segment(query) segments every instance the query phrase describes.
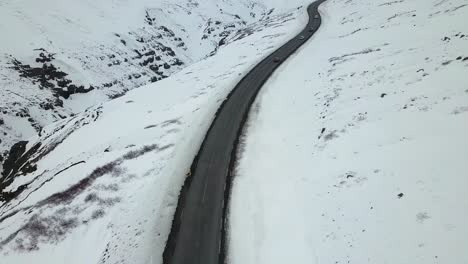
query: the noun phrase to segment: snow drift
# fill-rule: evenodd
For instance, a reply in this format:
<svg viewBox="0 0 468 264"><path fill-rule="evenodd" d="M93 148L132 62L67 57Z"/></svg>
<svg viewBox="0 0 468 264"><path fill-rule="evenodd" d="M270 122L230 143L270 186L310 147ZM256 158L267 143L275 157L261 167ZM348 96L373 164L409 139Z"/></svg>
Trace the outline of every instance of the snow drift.
<svg viewBox="0 0 468 264"><path fill-rule="evenodd" d="M253 108L243 142L232 194L231 213L231 263L254 264L295 263L464 263L468 261L467 245L468 198L466 193L468 166L468 122L468 32L466 26L468 3L463 0L448 0L348 1L330 0L321 6L323 23L318 32L296 55L281 66L263 88Z"/></svg>

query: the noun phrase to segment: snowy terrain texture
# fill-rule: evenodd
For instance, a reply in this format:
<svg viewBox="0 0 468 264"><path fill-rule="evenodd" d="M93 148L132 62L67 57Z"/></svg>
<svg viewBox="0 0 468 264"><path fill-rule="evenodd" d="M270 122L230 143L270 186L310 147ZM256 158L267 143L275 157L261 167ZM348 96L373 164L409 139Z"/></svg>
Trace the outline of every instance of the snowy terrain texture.
<svg viewBox="0 0 468 264"><path fill-rule="evenodd" d="M299 4L290 3L289 7L277 0L266 2L251 0L229 0L225 1L209 0L200 1L192 0L104 0L100 1L84 0L45 0L41 1L23 0L0 1L0 32L2 36L0 47L0 134L0 161L6 157L7 152L14 143L41 133L44 126L74 115L97 103L120 96L134 88L163 79L192 63L216 53L217 49L233 39L250 33L244 31L247 25L260 21L266 21L273 15L298 6Z"/></svg>
<svg viewBox="0 0 468 264"><path fill-rule="evenodd" d="M80 0L0 1L0 158L0 264L160 263L181 186L217 109L235 85L256 63L297 33L306 22L306 12L298 6L309 4L303 0L226 0L222 1L164 0ZM264 86L253 107L241 142L231 198L229 225L229 262L234 264L337 263L459 264L468 262L468 213L467 180L468 134L468 33L467 28L468 0L330 0L321 6L322 26L314 37L281 67Z"/></svg>
<svg viewBox="0 0 468 264"><path fill-rule="evenodd" d="M0 31L9 36L0 46L4 55L0 64L2 146L6 150L13 145L4 163L0 184L0 264L47 263L53 264L114 263L144 264L162 262L162 255L181 187L191 164L218 108L238 81L258 62L299 32L308 19L300 1L295 2L207 1L197 3L193 1L57 1L48 0L40 2L24 1L0 2ZM151 84L153 76L159 80Z"/></svg>
<svg viewBox="0 0 468 264"><path fill-rule="evenodd" d="M425 264L432 263L455 264L468 263L468 176L468 0L329 0L319 8L324 21L317 34L279 69L264 86L253 107L244 136L231 197L230 218L230 264L320 263Z"/></svg>

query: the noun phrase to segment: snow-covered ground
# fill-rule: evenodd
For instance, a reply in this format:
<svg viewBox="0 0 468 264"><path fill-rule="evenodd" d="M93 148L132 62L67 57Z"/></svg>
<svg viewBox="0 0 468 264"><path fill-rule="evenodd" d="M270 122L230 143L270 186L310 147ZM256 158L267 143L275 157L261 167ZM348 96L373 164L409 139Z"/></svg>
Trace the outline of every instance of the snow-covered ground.
<svg viewBox="0 0 468 264"><path fill-rule="evenodd" d="M143 85L158 81L205 57L213 54L233 36L245 33L246 26L299 6L300 0L289 1L287 5L278 0L273 1L251 0L202 0L102 0L98 1L86 0L1 0L0 5L0 134L0 164L8 149L16 142L38 134L47 125L78 113L93 105L122 95L127 91Z"/></svg>
<svg viewBox="0 0 468 264"><path fill-rule="evenodd" d="M135 264L160 263L181 186L188 170L218 107L241 78L258 62L288 40L303 27L307 19L305 10L292 5L287 13L278 12L255 23L244 25L242 30L230 36L214 55L194 63L158 82L130 91L125 95L108 102L95 105L42 129L40 135L29 138L26 146L19 144L17 149L25 148L27 160L21 168L12 167L4 170L0 195L0 264L41 263L130 263Z"/></svg>
<svg viewBox="0 0 468 264"><path fill-rule="evenodd" d="M468 0L329 0L320 7L323 23L317 34L293 57L286 61L263 88L254 105L245 131L231 197L230 218L230 264L316 263L379 263L417 264L438 263L451 264L468 263L468 195L466 191L468 184L468 37Z"/></svg>

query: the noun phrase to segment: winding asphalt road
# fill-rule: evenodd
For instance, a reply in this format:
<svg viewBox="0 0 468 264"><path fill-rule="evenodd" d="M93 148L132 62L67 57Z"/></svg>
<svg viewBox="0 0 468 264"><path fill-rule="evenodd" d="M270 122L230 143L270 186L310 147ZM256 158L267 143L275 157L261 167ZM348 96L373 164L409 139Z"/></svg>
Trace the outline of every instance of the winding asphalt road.
<svg viewBox="0 0 468 264"><path fill-rule="evenodd" d="M317 9L324 0L319 0L308 6L309 21L307 25L299 34L263 60L244 77L233 90L228 98L220 108L206 136L199 152L192 165L191 170L192 174L186 181L182 189L168 241L163 256L165 264L220 264L225 262L225 221L226 211L230 190L232 168L235 160L235 155L239 137L251 106L258 92L269 77L287 57L294 53L302 44L314 34L321 24L321 19ZM278 63L275 58L281 58Z"/></svg>

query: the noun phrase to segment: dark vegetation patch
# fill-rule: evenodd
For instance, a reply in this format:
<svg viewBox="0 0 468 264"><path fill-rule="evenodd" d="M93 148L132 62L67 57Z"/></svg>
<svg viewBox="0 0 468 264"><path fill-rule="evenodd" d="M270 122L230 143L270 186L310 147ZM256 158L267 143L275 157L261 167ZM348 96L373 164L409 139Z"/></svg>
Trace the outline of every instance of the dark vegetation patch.
<svg viewBox="0 0 468 264"><path fill-rule="evenodd" d="M105 215L105 211L102 209L98 209L94 211L93 212L91 216L91 219L95 220L101 218Z"/></svg>
<svg viewBox="0 0 468 264"><path fill-rule="evenodd" d="M67 233L78 226L103 217L106 213L104 208L113 206L121 201L121 197L100 197L96 191L107 191L116 192L119 188L118 184L101 185L92 186L97 179L105 175L111 175L125 173L124 169L120 166L125 160L129 160L137 158L151 151L161 151L173 145L168 145L161 147L155 144L152 144L127 153L120 158L106 164L95 169L85 178L63 191L54 194L32 206L28 206L4 216L0 219L0 223L21 211L25 212L29 214L35 209L39 212L28 219L26 223L2 241L0 241L0 250L8 244L12 243L15 250L20 251L31 251L38 250L40 243L56 244L64 239ZM71 213L77 215L85 211L89 206L82 206L72 205L73 200L84 193L83 199L84 203L92 203L99 207L93 210L89 219L80 222L77 216L66 217L66 214ZM52 209L55 207L60 207L50 215L46 216L38 216L47 209Z"/></svg>
<svg viewBox="0 0 468 264"><path fill-rule="evenodd" d="M331 140L340 137L337 134L337 130L334 130L330 132L324 136L324 140L326 141L330 141Z"/></svg>
<svg viewBox="0 0 468 264"><path fill-rule="evenodd" d="M99 198L97 194L93 192L93 193L88 194L85 198L84 201L87 202L93 202L98 200Z"/></svg>
<svg viewBox="0 0 468 264"><path fill-rule="evenodd" d="M111 174L116 171L117 166L122 162L120 161L114 161L106 164L97 168L89 175L67 189L61 192L56 193L41 201L35 206L41 207L45 205L51 205L68 204L79 195L87 189L99 178L107 174Z"/></svg>
<svg viewBox="0 0 468 264"><path fill-rule="evenodd" d="M148 145L138 150L131 151L127 153L122 156L122 159L127 160L129 160L137 158L151 151L155 150L159 148L157 144L152 144L154 145Z"/></svg>
<svg viewBox="0 0 468 264"><path fill-rule="evenodd" d="M114 184L110 184L106 185L102 184L96 186L95 185L96 189L100 190L116 192L117 191L120 189L118 184L112 183Z"/></svg>
<svg viewBox="0 0 468 264"><path fill-rule="evenodd" d="M66 218L60 215L56 215L41 217L38 215L33 215L28 221L28 222L4 240L0 242L0 249L9 243L13 241L15 250L28 252L37 250L39 249L38 244L40 243L47 242L52 244L56 244L64 239L66 234L79 225L78 219L76 217Z"/></svg>

